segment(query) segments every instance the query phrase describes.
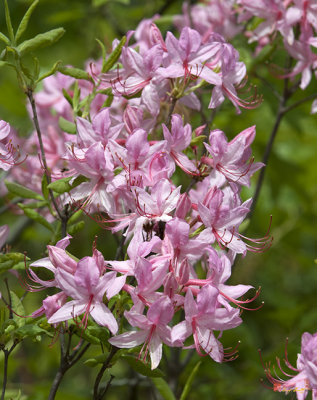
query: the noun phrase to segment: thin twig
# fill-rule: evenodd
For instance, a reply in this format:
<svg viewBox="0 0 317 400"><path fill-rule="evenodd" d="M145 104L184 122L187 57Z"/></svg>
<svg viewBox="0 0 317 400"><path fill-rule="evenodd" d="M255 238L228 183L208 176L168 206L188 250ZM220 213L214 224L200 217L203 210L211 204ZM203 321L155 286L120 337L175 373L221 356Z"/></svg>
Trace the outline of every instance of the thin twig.
<svg viewBox="0 0 317 400"><path fill-rule="evenodd" d="M100 399L104 398L104 397L108 390L114 377L113 375L110 375L110 377L109 381L108 381L106 386L104 390L100 393Z"/></svg>
<svg viewBox="0 0 317 400"><path fill-rule="evenodd" d="M8 283L8 279L6 277L4 280L7 291L8 297L8 301L9 315L9 319L13 319L12 301L9 285Z"/></svg>
<svg viewBox="0 0 317 400"><path fill-rule="evenodd" d="M166 122L167 120L167 123L166 124L169 128L171 123L171 118L175 108L177 100L179 100L176 97L172 97L171 103L169 111L167 118Z"/></svg>
<svg viewBox="0 0 317 400"><path fill-rule="evenodd" d="M48 400L54 400L58 389L61 382L65 374L73 365L79 361L79 360L84 354L88 349L90 345L89 343L83 347L84 342L82 342L76 350L70 355L71 340L72 334L71 332L68 339L67 347L65 344L65 334L61 332L60 339L60 355L61 353L60 365L55 377L49 393Z"/></svg>
<svg viewBox="0 0 317 400"><path fill-rule="evenodd" d="M262 160L266 167L262 168L257 182L255 193L253 197L253 201L248 216L250 220L254 212L260 193L262 187L267 166L273 145L275 139L283 117L285 115L286 107L287 102L294 92L289 90L289 78L285 78L284 81L283 95L280 98L278 106L278 110L273 128L271 132L270 137L265 150ZM287 61L288 67L290 67L292 60L290 57Z"/></svg>
<svg viewBox="0 0 317 400"><path fill-rule="evenodd" d="M115 347L112 346L109 354L106 360L103 364L97 376L95 381L94 388L93 400L100 400L102 399L104 394L102 390L101 392L99 388L104 372L109 368L111 361L113 357L119 349Z"/></svg>
<svg viewBox="0 0 317 400"><path fill-rule="evenodd" d="M36 107L32 89L28 88L26 92L26 94L29 100L32 110L33 118L33 122L36 130L40 148L41 156L42 161L47 182L48 186L51 182L51 178L50 176L47 162L43 143L41 130L39 125ZM53 191L49 188L49 194L52 201L52 203L58 215L60 220L63 221L64 217L60 210L54 197Z"/></svg>
<svg viewBox="0 0 317 400"><path fill-rule="evenodd" d="M1 400L4 400L5 396L7 382L8 370L8 360L11 353L17 345L19 342L20 341L15 341L9 350L5 349L2 349L4 353L4 362L3 379L2 392L1 396Z"/></svg>
<svg viewBox="0 0 317 400"><path fill-rule="evenodd" d="M314 99L317 98L317 93L314 93L292 104L284 109L284 114L288 113L290 111L306 102Z"/></svg>

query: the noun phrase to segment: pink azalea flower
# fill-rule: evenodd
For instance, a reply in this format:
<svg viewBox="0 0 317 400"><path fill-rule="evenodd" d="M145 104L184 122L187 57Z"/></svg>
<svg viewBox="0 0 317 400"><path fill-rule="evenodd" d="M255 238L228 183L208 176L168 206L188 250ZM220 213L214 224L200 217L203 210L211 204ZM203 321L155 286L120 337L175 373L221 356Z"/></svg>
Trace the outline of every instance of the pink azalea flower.
<svg viewBox="0 0 317 400"><path fill-rule="evenodd" d="M182 31L179 40L170 32L167 32L165 43L168 53L168 57L165 61L166 66L157 70L158 75L165 78L173 78L184 77L184 80L200 78L211 84L220 84L221 80L220 76L209 68L205 68L204 64L217 53L218 47L214 44L209 44L203 45L201 41L201 37L198 32L186 26Z"/></svg>
<svg viewBox="0 0 317 400"><path fill-rule="evenodd" d="M171 157L179 167L189 175L198 175L197 173L193 173L193 171L196 171L196 167L194 163L188 159L186 155L182 153L190 144L192 137L192 130L190 124L183 125L183 121L181 116L177 114L173 114L171 120L171 132L164 123L163 126L162 124L164 137L167 145L165 151L169 153Z"/></svg>
<svg viewBox="0 0 317 400"><path fill-rule="evenodd" d="M110 272L103 275L100 274L100 269L97 264L95 258L91 257L85 257L78 262L74 275L64 270L60 269L56 272L55 277L57 285L65 294L73 299L65 304L54 313L47 321L53 324L68 320L84 314L81 324L86 329L89 313L98 325L106 326L114 335L118 329L117 323L111 312L103 302L103 297L106 292L108 300L122 289L122 284L116 280L116 272Z"/></svg>
<svg viewBox="0 0 317 400"><path fill-rule="evenodd" d="M151 363L151 369L155 369L159 365L162 355L162 342L172 347L171 332L171 328L167 325L171 320L174 314L174 309L170 299L166 296L162 296L150 306L146 316L137 312L125 312L125 316L130 324L132 326L137 327L141 330L126 332L108 340L113 345L120 348L132 348L144 343L139 355L140 360L143 353L144 353L142 359L144 363L149 352Z"/></svg>
<svg viewBox="0 0 317 400"><path fill-rule="evenodd" d="M224 358L224 351L221 344L214 335L213 330L221 331L234 328L241 324L242 321L239 315L239 310L233 308L229 310L218 306L217 298L219 293L217 289L210 285L206 285L199 291L196 302L190 289L186 294L184 307L185 311L185 321L173 326L172 335L173 340L180 340L183 342L188 336L193 335L196 351L202 356L204 352L217 362L222 362Z"/></svg>
<svg viewBox="0 0 317 400"><path fill-rule="evenodd" d="M206 148L213 158L211 159L204 157L202 162L205 162L220 172L231 182L237 183L241 185L250 186L250 178L254 172L265 165L262 163L253 163L253 159L249 161L252 153L250 148L255 136L255 125L243 131L235 137L232 141L228 142L223 132L219 130L210 131L209 141L210 145L205 143Z"/></svg>
<svg viewBox="0 0 317 400"><path fill-rule="evenodd" d="M288 360L286 349L284 361L286 366L291 370L294 375L288 373L283 370L279 359L277 358L279 368L283 374L290 378L285 380L277 377L273 376L270 370L270 365L264 365L266 375L268 379L273 385L273 390L279 392L283 392L286 394L290 392L296 392L297 398L299 400L304 400L307 396L309 391L312 390L312 400L317 400L317 333L313 334L306 332L302 335L301 346L301 353L298 354L297 359L297 368L293 367Z"/></svg>

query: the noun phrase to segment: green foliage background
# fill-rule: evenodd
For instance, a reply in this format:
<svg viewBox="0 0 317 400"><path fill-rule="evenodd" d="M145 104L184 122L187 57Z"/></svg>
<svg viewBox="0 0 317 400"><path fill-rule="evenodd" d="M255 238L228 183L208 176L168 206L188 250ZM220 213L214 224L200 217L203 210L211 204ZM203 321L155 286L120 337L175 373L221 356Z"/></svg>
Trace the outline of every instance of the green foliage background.
<svg viewBox="0 0 317 400"><path fill-rule="evenodd" d="M190 392L189 399L246 400L266 400L284 398L284 393L274 393L263 387L259 380L265 376L258 353L258 348L262 349L263 360L275 362L275 356L283 357L285 341L289 337L289 360L295 364L297 352L300 348L300 339L303 332L314 333L317 329L317 266L314 261L317 256L316 236L317 186L316 152L317 146L317 117L310 115L309 101L286 115L279 130L267 168L264 186L254 215L246 231L247 236L258 237L263 236L268 226L271 213L273 220L271 232L274 238L271 249L263 254L249 254L236 262L231 282L247 284L262 288L260 299L265 303L261 310L243 312L244 324L222 336L226 346L234 346L240 339L239 358L231 363L217 364L207 357L203 361ZM181 12L182 1L164 1L50 0L41 0L26 35L30 36L62 25L67 31L62 40L53 46L38 52L42 67L48 69L57 59L77 67L83 67L86 60L100 56L96 38L100 38L109 48L114 37L120 38L128 29L134 29L141 18L148 18L162 10L168 15ZM21 389L23 399L41 400L46 398L59 361L59 347L48 338L38 342L27 340L15 350L10 360L8 398L16 398L16 390ZM269 87L251 74L249 78L263 95L264 101L257 110L242 110L242 114L236 115L231 104L226 103L217 114L213 122L213 127L223 129L230 139L242 130L254 124L258 127L253 149L256 161L261 159L273 125L277 110L277 101ZM3 68L0 71L0 118L8 121L25 137L32 128L25 106L25 99L18 86L13 72ZM10 222L11 226L11 244L14 251L27 251L30 259L37 259L43 256L50 235L44 228L26 222L23 217L15 218L3 213L0 218L0 225ZM98 368L84 365L86 359L98 355L99 349L94 345L80 362L68 372L56 399L81 400L91 398L91 390ZM134 373L126 362L119 362L111 372L115 377L107 399L148 399L154 389L150 380ZM70 251L78 257L89 256L94 235L98 233L98 247L103 253L106 259L114 256L115 242L109 233L98 228L87 219L85 231L77 234L72 242ZM22 0L9 0L13 23L17 25L30 1ZM167 379L173 381L173 363L179 354L172 351L162 363L162 369L167 371ZM195 355L188 362L178 381L178 391L182 388L199 357ZM270 75L268 65L259 65L256 69L257 74L267 79L281 90L282 83ZM25 301L28 313L32 313L38 306L43 294L27 294ZM240 50L241 57L249 66L252 61L250 50L242 39L234 43ZM168 17L158 24L164 31L174 29ZM0 31L6 32L2 2L0 8ZM307 94L317 92L316 80L314 77ZM251 188L243 194L247 199L254 191L257 174ZM180 356L182 360L186 360L188 349ZM11 276L10 285L17 285ZM17 286L17 291L22 294L24 290ZM299 93L297 99L303 98L303 94Z"/></svg>

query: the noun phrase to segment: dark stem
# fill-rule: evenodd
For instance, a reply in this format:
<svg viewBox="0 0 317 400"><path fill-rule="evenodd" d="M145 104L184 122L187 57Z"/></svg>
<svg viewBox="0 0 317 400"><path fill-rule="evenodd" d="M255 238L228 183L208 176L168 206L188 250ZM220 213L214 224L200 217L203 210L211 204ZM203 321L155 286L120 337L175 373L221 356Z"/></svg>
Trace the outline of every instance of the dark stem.
<svg viewBox="0 0 317 400"><path fill-rule="evenodd" d="M13 317L12 302L11 295L9 286L8 281L8 280L6 277L4 280L8 296L8 301L9 315L9 319L13 319Z"/></svg>
<svg viewBox="0 0 317 400"><path fill-rule="evenodd" d="M175 97L172 97L171 103L167 119L166 126L170 127L171 122L171 118L175 108L177 100L179 100Z"/></svg>
<svg viewBox="0 0 317 400"><path fill-rule="evenodd" d="M273 145L276 136L283 117L287 109L286 104L288 100L292 95L294 91L289 89L289 80L287 77L284 81L284 85L283 94L279 99L278 110L274 125L262 159L262 162L266 165L261 170L257 183L255 193L253 197L252 205L248 216L251 218L255 210L258 199L260 194L264 179L267 166ZM289 68L291 64L291 57L286 61Z"/></svg>
<svg viewBox="0 0 317 400"><path fill-rule="evenodd" d="M296 102L285 108L284 113L285 114L297 107L308 101L313 100L317 98L317 93L314 93Z"/></svg>
<svg viewBox="0 0 317 400"><path fill-rule="evenodd" d="M110 378L110 379L105 389L101 390L99 388L104 372L109 368L110 364L111 361L113 357L119 349L115 347L112 346L111 350L106 360L103 364L97 376L95 381L94 388L93 400L102 400L102 399L109 387L113 378Z"/></svg>
<svg viewBox="0 0 317 400"><path fill-rule="evenodd" d="M114 378L113 374L112 376L111 374L110 377L109 381L108 381L106 386L104 390L100 393L100 399L104 398L105 395L110 387L111 383Z"/></svg>
<svg viewBox="0 0 317 400"><path fill-rule="evenodd" d="M8 351L7 349L3 349L4 355L4 366L2 392L1 396L1 400L4 400L5 396L7 382L8 370L8 362L9 356L15 347L17 346L18 342L14 342L10 349Z"/></svg>
<svg viewBox="0 0 317 400"><path fill-rule="evenodd" d="M282 119L284 115L284 110L282 106L280 105L276 119L268 142L263 156L262 161L265 165L266 166L262 168L258 179L256 188L255 193L253 197L253 201L252 205L250 209L249 218L251 218L251 217L254 212L260 193L262 187L267 166L267 165L272 148L274 141L280 125Z"/></svg>
<svg viewBox="0 0 317 400"><path fill-rule="evenodd" d="M83 346L84 342L81 343L76 350L74 350L72 354L70 354L71 342L72 333L69 334L69 339L66 347L65 342L65 337L64 333L60 333L60 350L61 356L60 365L53 382L51 388L48 398L48 400L54 400L58 389L61 382L66 372L82 357L89 347L90 345L89 343Z"/></svg>
<svg viewBox="0 0 317 400"><path fill-rule="evenodd" d="M166 0L159 10L156 12L160 15L165 13L164 12L172 5L173 2L174 4L175 0Z"/></svg>
<svg viewBox="0 0 317 400"><path fill-rule="evenodd" d="M32 89L28 88L26 92L26 94L28 98L31 105L33 117L33 122L36 130L40 148L42 163L43 163L44 171L48 186L51 182L51 178L49 172L43 143L41 130L39 125L36 107ZM53 205L57 213L59 218L63 225L63 221L66 220L66 225L67 223L67 219L59 209L58 205L54 197L53 191L49 188L49 194Z"/></svg>

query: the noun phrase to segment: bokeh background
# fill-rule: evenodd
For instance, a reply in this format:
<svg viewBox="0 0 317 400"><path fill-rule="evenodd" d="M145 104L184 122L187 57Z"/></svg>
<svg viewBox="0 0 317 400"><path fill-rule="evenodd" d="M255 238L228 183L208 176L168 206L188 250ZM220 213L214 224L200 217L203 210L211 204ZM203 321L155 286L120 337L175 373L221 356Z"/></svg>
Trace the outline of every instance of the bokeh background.
<svg viewBox="0 0 317 400"><path fill-rule="evenodd" d="M225 346L235 346L240 340L239 357L233 362L218 364L205 356L188 399L245 400L270 400L286 398L283 393L275 393L264 387L260 380L266 376L257 350L261 348L263 360L275 362L275 356L283 357L285 342L289 337L289 360L295 364L302 333L306 331L313 333L317 331L317 272L316 219L317 171L316 164L317 142L317 117L311 114L309 101L288 113L280 126L267 167L264 185L256 209L244 234L251 237L259 237L265 234L272 214L271 234L274 238L272 247L264 254L250 254L237 260L230 283L241 283L261 287L261 295L255 306L264 300L264 306L259 311L243 311L244 323L239 327L222 335ZM181 13L182 1L92 0L41 0L32 18L25 38L62 25L67 30L64 36L56 45L37 52L43 69L47 69L56 61L82 68L89 59L97 59L100 55L96 37L109 48L114 38L119 38L129 30L134 29L143 18L149 18L156 14L165 15L157 24L165 32L169 30L175 31L171 16ZM22 394L21 399L45 400L59 363L59 345L51 345L51 338L43 338L41 342L25 341L16 349L10 359L8 398L16 398L19 388ZM273 126L277 111L277 101L269 86L250 73L249 78L263 95L263 103L256 110L243 110L239 116L228 101L215 116L211 128L220 128L231 138L249 126L256 125L257 134L253 147L255 160L260 161ZM0 118L8 121L25 137L31 132L32 126L25 107L26 99L18 87L14 73L6 68L0 68ZM26 251L31 259L37 259L44 256L49 234L44 227L27 222L22 216L14 217L5 212L0 215L0 224L9 223L11 227L10 244L15 251ZM150 380L133 372L125 362L118 362L111 372L115 377L107 396L108 400L160 398ZM98 346L92 346L80 362L66 374L56 399L81 400L91 398L91 389L99 367L89 367L84 361L100 353ZM115 255L115 242L110 233L102 230L87 218L85 230L77 234L69 250L78 257L89 256L94 235L98 234L98 246L107 260ZM181 354L168 352L160 367L176 387L176 394L180 391L193 367L199 358L196 354L189 358L187 350ZM15 28L30 2L25 0L8 0ZM270 60L267 64L257 66L256 72L281 91L282 83L270 73L270 63L276 60ZM250 65L254 48L250 48L243 38L232 40L240 51L241 59ZM39 305L44 294L27 294L24 303L28 313L32 313ZM253 195L258 174L255 174L251 188L242 193L245 199ZM0 6L0 30L6 33L3 2ZM317 92L316 77L312 79L306 94ZM186 365L183 370L175 371L178 356ZM22 295L23 289L10 277L10 284ZM197 116L192 125L197 126L200 120ZM293 101L304 97L300 92ZM0 199L0 210L4 205L4 201ZM278 56L283 58L282 47ZM1 367L3 360L0 352Z"/></svg>

